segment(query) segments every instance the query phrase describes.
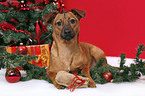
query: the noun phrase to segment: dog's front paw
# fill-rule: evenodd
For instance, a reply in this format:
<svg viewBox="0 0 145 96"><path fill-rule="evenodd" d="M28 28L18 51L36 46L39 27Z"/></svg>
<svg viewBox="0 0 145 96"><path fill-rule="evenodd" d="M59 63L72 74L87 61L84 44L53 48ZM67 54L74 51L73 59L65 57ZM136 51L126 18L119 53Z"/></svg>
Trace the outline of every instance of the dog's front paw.
<svg viewBox="0 0 145 96"><path fill-rule="evenodd" d="M96 88L96 83L93 81L90 82L90 87L92 88Z"/></svg>
<svg viewBox="0 0 145 96"><path fill-rule="evenodd" d="M56 84L53 85L58 89L64 89L64 87L60 85Z"/></svg>

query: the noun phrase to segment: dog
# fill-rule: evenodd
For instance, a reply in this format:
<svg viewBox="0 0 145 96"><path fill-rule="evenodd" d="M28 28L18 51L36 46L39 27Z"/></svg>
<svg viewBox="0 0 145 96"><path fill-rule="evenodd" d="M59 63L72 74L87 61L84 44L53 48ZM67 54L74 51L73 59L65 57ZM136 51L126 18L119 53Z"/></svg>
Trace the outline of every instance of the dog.
<svg viewBox="0 0 145 96"><path fill-rule="evenodd" d="M79 29L80 31L79 21L81 18L85 18L85 16L86 12L78 9L73 9L69 11L70 12L59 14L61 13L53 12L42 16L43 21L48 24L52 24L53 26L53 31L52 36L54 41L53 42L51 49L50 63L48 68L47 69L47 75L52 81L55 87L59 89L64 87L56 83L55 79L57 72L61 71L65 71L75 73L80 72L90 79L89 87L93 87L92 88L96 87L96 85L90 75L90 68L94 68L93 67L99 59L104 58L106 59L104 52L99 48L91 44L87 43L79 42L78 38L79 36Z"/></svg>

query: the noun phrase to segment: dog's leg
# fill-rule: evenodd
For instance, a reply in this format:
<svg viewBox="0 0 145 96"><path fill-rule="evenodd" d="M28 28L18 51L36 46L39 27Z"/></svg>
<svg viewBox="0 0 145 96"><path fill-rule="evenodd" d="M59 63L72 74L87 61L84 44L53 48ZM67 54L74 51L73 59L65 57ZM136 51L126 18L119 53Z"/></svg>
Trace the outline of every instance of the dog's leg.
<svg viewBox="0 0 145 96"><path fill-rule="evenodd" d="M107 63L103 63L103 67L104 65L108 65L107 62L107 61L104 51L97 47L93 45L89 44L88 43L90 50L90 52L93 57L95 60L96 63L98 61L102 58L104 58L106 62Z"/></svg>
<svg viewBox="0 0 145 96"><path fill-rule="evenodd" d="M87 66L84 66L81 72L82 73L87 77L90 79L90 86L91 88L95 88L96 86L95 82L93 80L90 75L90 65L85 65Z"/></svg>
<svg viewBox="0 0 145 96"><path fill-rule="evenodd" d="M65 88L64 87L56 83L58 82L55 81L56 73L52 72L48 70L47 71L47 75L50 80L51 78L51 80L56 88L61 89Z"/></svg>
<svg viewBox="0 0 145 96"><path fill-rule="evenodd" d="M108 65L107 62L107 60L104 52L102 52L104 51L99 48L93 45L88 43L80 42L80 45L89 49L90 53L90 54L93 58L95 61L95 63L91 63L90 67L91 67L92 70L96 64L96 62L100 60L101 58L105 58L106 63L103 63L103 65Z"/></svg>

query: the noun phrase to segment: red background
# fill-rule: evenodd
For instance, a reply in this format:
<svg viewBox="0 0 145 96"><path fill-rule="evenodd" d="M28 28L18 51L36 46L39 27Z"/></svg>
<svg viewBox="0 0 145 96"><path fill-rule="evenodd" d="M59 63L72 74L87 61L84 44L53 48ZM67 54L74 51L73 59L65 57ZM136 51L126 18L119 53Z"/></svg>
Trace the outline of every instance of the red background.
<svg viewBox="0 0 145 96"><path fill-rule="evenodd" d="M77 8L86 11L86 17L85 19L81 19L80 24L80 41L85 42L91 43L99 47L104 50L105 54L108 56L119 56L121 52L122 53L125 53L127 57L131 58L135 58L136 49L139 44L145 44L145 0L63 0L65 7L66 10L69 10L73 8ZM144 53L140 56L145 59L145 53Z"/></svg>
<svg viewBox="0 0 145 96"><path fill-rule="evenodd" d="M85 42L87 42L95 45L99 47L104 51L107 56L119 56L121 52L122 53L125 53L127 57L131 58L135 58L136 49L139 44L144 44L145 46L145 0L62 0L65 5L65 8L67 11L73 8L77 8L86 11L86 17L85 19L81 19L80 24L80 41ZM144 53L140 56L144 58L145 58L145 53ZM15 0L10 0L13 1L17 1Z"/></svg>

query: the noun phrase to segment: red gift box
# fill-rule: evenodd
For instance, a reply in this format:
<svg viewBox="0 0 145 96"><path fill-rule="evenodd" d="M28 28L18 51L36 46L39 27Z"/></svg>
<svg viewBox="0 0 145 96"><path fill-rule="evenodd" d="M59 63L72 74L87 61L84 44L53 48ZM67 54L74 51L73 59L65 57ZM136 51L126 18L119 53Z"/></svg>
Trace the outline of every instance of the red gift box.
<svg viewBox="0 0 145 96"><path fill-rule="evenodd" d="M28 50L27 55L34 55L38 56L38 59L37 60L33 60L29 61L29 63L40 66L41 67L48 67L49 65L50 52L49 49L49 44L44 44L42 45L34 45L26 46ZM6 47L6 51L9 53L17 53L18 51L18 46L13 46L15 47Z"/></svg>

